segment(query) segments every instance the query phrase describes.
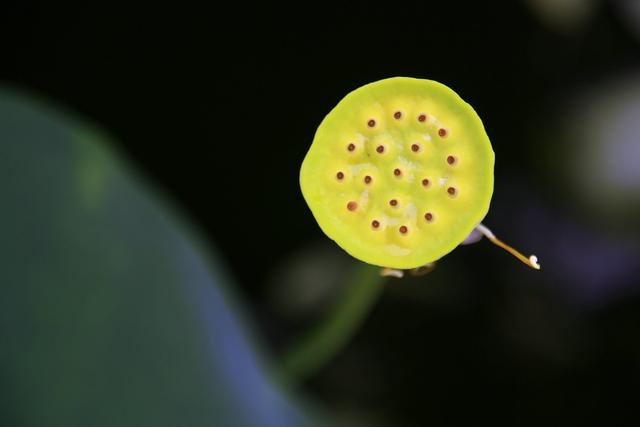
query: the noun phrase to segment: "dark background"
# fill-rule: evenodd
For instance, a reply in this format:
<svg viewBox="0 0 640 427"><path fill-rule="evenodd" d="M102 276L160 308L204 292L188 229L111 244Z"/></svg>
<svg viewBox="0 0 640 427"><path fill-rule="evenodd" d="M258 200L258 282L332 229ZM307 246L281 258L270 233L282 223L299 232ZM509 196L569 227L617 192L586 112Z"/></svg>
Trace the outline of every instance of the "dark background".
<svg viewBox="0 0 640 427"><path fill-rule="evenodd" d="M303 385L304 393L346 425L467 425L482 421L512 425L584 425L596 420L637 419L640 354L640 314L637 211L630 204L619 217L595 215L564 176L571 154L572 109L592 87L639 76L640 43L620 3L596 2L584 19L556 19L530 2L387 2L380 6L364 2L302 3L293 6L232 4L200 10L181 5L115 8L107 2L64 11L58 4L10 3L0 18L0 80L38 92L93 120L117 138L120 150L180 204L227 261L258 330L275 357L292 336L312 323L337 289L321 281L316 294L296 297L296 287L284 288L282 283L295 282L296 263L310 263L320 269L339 269L352 262L320 232L298 189L298 169L322 117L348 92L368 82L391 76L409 76L437 80L456 90L481 116L496 153L496 186L488 224L501 238L542 259L542 271L529 270L486 242L454 251L428 277L392 282L353 342L334 360Z"/></svg>

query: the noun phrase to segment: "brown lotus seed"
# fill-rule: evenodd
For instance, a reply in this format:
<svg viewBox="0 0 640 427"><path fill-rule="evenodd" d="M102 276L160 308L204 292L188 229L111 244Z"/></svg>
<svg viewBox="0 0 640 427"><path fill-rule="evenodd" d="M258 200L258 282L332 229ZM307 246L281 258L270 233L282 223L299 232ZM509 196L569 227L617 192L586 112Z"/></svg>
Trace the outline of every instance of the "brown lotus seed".
<svg viewBox="0 0 640 427"><path fill-rule="evenodd" d="M380 225L379 221L375 220L373 220L371 224L373 228L378 228Z"/></svg>
<svg viewBox="0 0 640 427"><path fill-rule="evenodd" d="M374 119L370 119L367 123L367 125L371 128L372 128L376 125L376 121Z"/></svg>
<svg viewBox="0 0 640 427"><path fill-rule="evenodd" d="M456 158L454 156L450 155L447 158L447 162L449 165L453 165L456 161Z"/></svg>
<svg viewBox="0 0 640 427"><path fill-rule="evenodd" d="M350 152L354 151L356 147L355 146L353 143L350 143L347 148Z"/></svg>
<svg viewBox="0 0 640 427"><path fill-rule="evenodd" d="M379 154L380 152L380 154L384 152L384 146L380 145L376 148L376 150Z"/></svg>
<svg viewBox="0 0 640 427"><path fill-rule="evenodd" d="M347 209L351 211L353 211L357 209L358 205L355 201L349 201L347 205Z"/></svg>
<svg viewBox="0 0 640 427"><path fill-rule="evenodd" d="M402 117L402 113L400 111L396 111L394 114L394 118L397 120L398 120Z"/></svg>
<svg viewBox="0 0 640 427"><path fill-rule="evenodd" d="M390 205L395 207L395 205L396 207L398 203L396 199L391 199L389 202Z"/></svg>
<svg viewBox="0 0 640 427"><path fill-rule="evenodd" d="M426 178L422 180L422 185L426 187L430 184L430 183L429 179Z"/></svg>
<svg viewBox="0 0 640 427"><path fill-rule="evenodd" d="M364 177L364 180L365 184L370 184L372 180L371 176L368 176L368 175Z"/></svg>
<svg viewBox="0 0 640 427"><path fill-rule="evenodd" d="M418 152L420 148L418 144L412 144L411 148L413 152Z"/></svg>
<svg viewBox="0 0 640 427"><path fill-rule="evenodd" d="M429 212L426 212L424 216L427 221L430 222L433 220L433 214Z"/></svg>
<svg viewBox="0 0 640 427"><path fill-rule="evenodd" d="M401 170L399 168L395 168L393 172L395 176L400 176L401 174Z"/></svg>
<svg viewBox="0 0 640 427"><path fill-rule="evenodd" d="M438 131L438 135L441 137L445 137L447 134L447 130L443 128L440 128Z"/></svg>
<svg viewBox="0 0 640 427"><path fill-rule="evenodd" d="M405 234L408 232L408 228L404 225L399 228L400 233Z"/></svg>
<svg viewBox="0 0 640 427"><path fill-rule="evenodd" d="M337 172L336 176L338 180L342 180L344 177L344 173L340 171L338 172Z"/></svg>
<svg viewBox="0 0 640 427"><path fill-rule="evenodd" d="M448 187L447 191L448 193L448 194L452 195L452 196L456 194L456 189L453 187Z"/></svg>
<svg viewBox="0 0 640 427"><path fill-rule="evenodd" d="M421 122L425 122L427 117L426 114L420 114L418 117L418 121Z"/></svg>

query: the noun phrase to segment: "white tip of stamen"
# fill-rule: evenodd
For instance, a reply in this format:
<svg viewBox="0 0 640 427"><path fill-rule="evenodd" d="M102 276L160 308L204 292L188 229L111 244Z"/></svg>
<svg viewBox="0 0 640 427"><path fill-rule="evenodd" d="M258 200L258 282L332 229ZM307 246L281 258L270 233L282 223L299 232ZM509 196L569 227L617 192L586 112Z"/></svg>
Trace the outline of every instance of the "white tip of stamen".
<svg viewBox="0 0 640 427"><path fill-rule="evenodd" d="M541 267L539 263L538 264L538 260L537 256L533 255L532 254L529 258L529 260L531 264L532 267L538 270L540 270Z"/></svg>
<svg viewBox="0 0 640 427"><path fill-rule="evenodd" d="M394 269L390 268L382 268L380 271L380 276L385 277L392 277L401 278L404 276L404 272L401 270Z"/></svg>
<svg viewBox="0 0 640 427"><path fill-rule="evenodd" d="M476 229L489 239L493 239L496 237L495 236L490 229L481 223L479 223L476 227Z"/></svg>

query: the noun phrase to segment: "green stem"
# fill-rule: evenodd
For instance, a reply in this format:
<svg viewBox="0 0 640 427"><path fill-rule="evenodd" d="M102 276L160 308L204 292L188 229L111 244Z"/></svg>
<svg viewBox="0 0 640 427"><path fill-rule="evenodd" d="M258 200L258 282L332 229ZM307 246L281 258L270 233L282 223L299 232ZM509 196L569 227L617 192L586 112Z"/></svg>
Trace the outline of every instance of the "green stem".
<svg viewBox="0 0 640 427"><path fill-rule="evenodd" d="M305 335L298 340L289 351L285 353L280 366L280 377L287 384L293 385L302 381L319 369L329 361L348 343L371 309L383 289L384 278L378 274L379 269L370 265L362 264L355 268L344 285L344 293L339 296L335 304L323 319Z"/></svg>

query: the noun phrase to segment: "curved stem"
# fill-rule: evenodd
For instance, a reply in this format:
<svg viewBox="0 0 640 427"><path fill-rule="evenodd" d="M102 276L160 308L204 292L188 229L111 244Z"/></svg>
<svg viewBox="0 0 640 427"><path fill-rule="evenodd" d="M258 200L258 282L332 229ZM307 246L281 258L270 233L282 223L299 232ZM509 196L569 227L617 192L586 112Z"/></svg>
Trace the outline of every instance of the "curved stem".
<svg viewBox="0 0 640 427"><path fill-rule="evenodd" d="M334 305L323 319L305 335L295 343L289 351L284 354L279 367L280 379L290 385L300 382L314 373L329 361L347 344L371 309L383 289L384 278L379 275L379 268L363 264L356 267L344 285L344 293L338 297Z"/></svg>

